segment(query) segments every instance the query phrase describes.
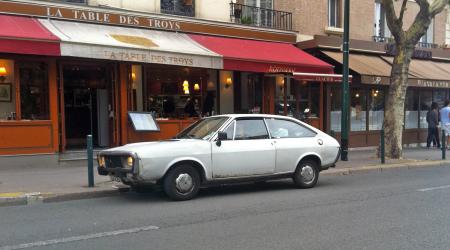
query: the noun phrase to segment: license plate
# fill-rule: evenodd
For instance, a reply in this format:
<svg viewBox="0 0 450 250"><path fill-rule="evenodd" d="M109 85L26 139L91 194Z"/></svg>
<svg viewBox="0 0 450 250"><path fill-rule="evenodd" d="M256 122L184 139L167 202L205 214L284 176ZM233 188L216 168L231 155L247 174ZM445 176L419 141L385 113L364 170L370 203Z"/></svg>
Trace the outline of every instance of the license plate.
<svg viewBox="0 0 450 250"><path fill-rule="evenodd" d="M121 182L121 179L119 177L111 175L109 175L109 176L111 180L111 181L120 182Z"/></svg>

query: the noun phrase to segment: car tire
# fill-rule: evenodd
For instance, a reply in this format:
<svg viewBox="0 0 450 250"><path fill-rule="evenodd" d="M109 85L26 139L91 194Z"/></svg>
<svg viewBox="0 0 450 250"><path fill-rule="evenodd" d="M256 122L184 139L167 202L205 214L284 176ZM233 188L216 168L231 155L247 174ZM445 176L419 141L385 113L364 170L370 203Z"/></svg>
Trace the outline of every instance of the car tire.
<svg viewBox="0 0 450 250"><path fill-rule="evenodd" d="M195 197L199 190L200 184L200 176L197 170L193 167L189 165L179 165L169 171L165 177L163 181L163 188L168 197L174 200L180 201L189 200Z"/></svg>
<svg viewBox="0 0 450 250"><path fill-rule="evenodd" d="M293 180L297 187L302 188L311 188L315 186L318 180L319 174L318 165L316 161L312 160L305 160L300 162L294 174L293 179Z"/></svg>

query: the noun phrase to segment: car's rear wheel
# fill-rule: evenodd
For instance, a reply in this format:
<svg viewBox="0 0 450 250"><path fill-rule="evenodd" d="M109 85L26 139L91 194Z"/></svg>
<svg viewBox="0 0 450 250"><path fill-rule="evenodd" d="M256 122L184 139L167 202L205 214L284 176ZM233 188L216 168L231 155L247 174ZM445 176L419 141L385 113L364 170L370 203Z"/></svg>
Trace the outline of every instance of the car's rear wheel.
<svg viewBox="0 0 450 250"><path fill-rule="evenodd" d="M200 184L200 176L197 170L193 167L189 165L180 165L170 170L164 179L163 183L163 187L165 192L171 199L180 201L192 199L198 193Z"/></svg>
<svg viewBox="0 0 450 250"><path fill-rule="evenodd" d="M315 186L318 180L319 174L318 166L317 162L313 160L307 159L308 160L301 161L296 170L293 177L294 183L300 188L311 188Z"/></svg>

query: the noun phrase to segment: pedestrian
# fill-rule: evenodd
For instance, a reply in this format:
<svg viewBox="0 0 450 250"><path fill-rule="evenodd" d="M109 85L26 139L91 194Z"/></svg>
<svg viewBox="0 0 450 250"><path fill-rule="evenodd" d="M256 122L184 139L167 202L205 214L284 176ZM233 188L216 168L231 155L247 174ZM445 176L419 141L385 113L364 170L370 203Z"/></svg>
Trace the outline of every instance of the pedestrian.
<svg viewBox="0 0 450 250"><path fill-rule="evenodd" d="M447 144L447 149L450 141L450 101L446 99L444 107L440 110L440 115L441 127L442 129L445 133ZM441 142L444 143L444 142L445 141Z"/></svg>
<svg viewBox="0 0 450 250"><path fill-rule="evenodd" d="M436 102L432 102L430 110L428 111L426 116L426 120L428 124L427 149L428 148L430 148L431 141L434 147L440 147L440 143L438 129L439 118L438 109L438 105Z"/></svg>

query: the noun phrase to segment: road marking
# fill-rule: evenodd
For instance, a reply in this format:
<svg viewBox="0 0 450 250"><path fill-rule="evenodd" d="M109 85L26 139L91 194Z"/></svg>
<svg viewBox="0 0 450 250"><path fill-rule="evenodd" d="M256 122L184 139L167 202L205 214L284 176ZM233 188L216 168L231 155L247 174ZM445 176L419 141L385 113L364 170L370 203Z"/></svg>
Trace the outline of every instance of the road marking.
<svg viewBox="0 0 450 250"><path fill-rule="evenodd" d="M141 232L154 230L158 230L160 227L150 225L152 226L139 227L133 228L114 231L97 233L77 236L41 241L34 242L8 246L0 246L0 250L5 250L24 249L28 248L46 246L59 244L86 240L99 238L106 237L116 236L126 234L131 234Z"/></svg>
<svg viewBox="0 0 450 250"><path fill-rule="evenodd" d="M432 187L430 188L418 189L417 191L423 192L437 190L441 189L445 189L450 188L450 185L447 185L445 186Z"/></svg>

